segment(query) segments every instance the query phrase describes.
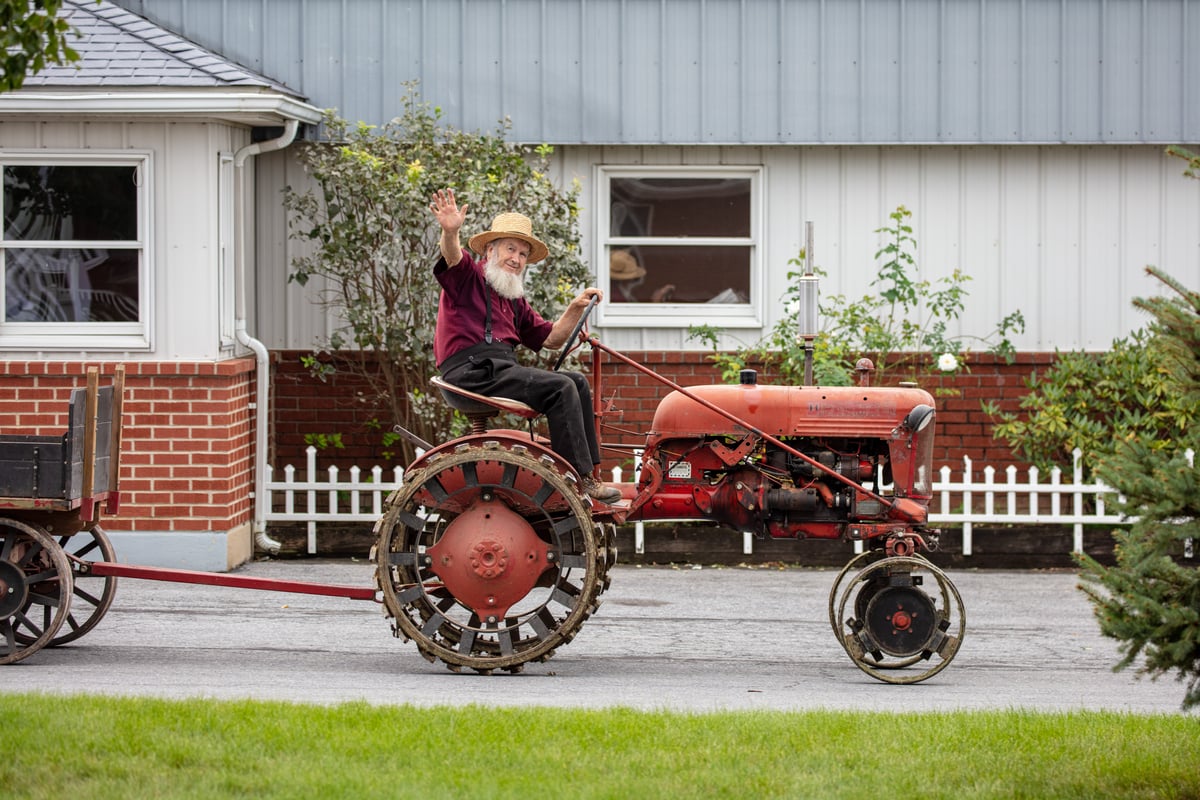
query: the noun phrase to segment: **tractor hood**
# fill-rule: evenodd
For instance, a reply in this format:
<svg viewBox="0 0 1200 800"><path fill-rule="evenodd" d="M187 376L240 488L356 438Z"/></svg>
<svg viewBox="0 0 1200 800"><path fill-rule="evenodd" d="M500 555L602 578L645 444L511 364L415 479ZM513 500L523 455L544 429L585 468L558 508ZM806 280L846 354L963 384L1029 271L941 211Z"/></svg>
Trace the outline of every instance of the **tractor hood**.
<svg viewBox="0 0 1200 800"><path fill-rule="evenodd" d="M737 417L757 429L773 436L867 436L888 437L914 407L921 404L933 406L935 402L929 392L916 388L868 387L821 387L744 384L687 387L691 394ZM725 433L740 434L742 430L725 417L677 391L673 391L664 398L657 408L649 435L656 438L700 437Z"/></svg>

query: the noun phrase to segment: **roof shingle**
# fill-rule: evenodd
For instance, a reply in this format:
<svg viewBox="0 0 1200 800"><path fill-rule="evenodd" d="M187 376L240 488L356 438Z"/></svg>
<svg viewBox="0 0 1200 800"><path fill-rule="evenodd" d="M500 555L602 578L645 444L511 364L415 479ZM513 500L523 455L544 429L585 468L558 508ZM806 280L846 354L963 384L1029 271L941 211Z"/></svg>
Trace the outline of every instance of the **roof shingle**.
<svg viewBox="0 0 1200 800"><path fill-rule="evenodd" d="M65 0L59 13L79 34L79 38L68 37L68 44L81 55L80 61L66 65L51 65L24 80L26 88L64 86L75 88L89 85L110 88L115 86L206 87L222 88L241 87L266 89L300 98L299 93L268 77L261 75L181 37L105 0Z"/></svg>

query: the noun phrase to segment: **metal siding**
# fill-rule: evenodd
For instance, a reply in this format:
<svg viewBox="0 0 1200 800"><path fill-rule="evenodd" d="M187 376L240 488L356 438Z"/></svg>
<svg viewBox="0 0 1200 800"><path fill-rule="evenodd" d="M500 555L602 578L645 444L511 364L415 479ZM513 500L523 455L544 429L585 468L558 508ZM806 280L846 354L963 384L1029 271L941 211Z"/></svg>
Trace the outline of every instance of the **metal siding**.
<svg viewBox="0 0 1200 800"><path fill-rule="evenodd" d="M1123 197L1125 189L1123 164L1127 156L1127 148L1119 147L1112 151L1089 147L1082 150L1080 197L1081 233L1078 244L1076 270L1079 282L1073 290L1079 294L1080 318L1080 341L1085 349L1106 349L1116 329L1123 328L1122 321L1128 301L1122 299L1121 289L1125 270L1138 268L1122 257L1123 241L1137 237L1137 232L1131 229L1122 215L1122 203L1113 199ZM1103 269L1097 270L1096 265L1112 265L1118 267L1106 276Z"/></svg>
<svg viewBox="0 0 1200 800"><path fill-rule="evenodd" d="M339 76L342 86L341 92L347 99L347 106L366 107L381 103L380 88L385 83L378 78L382 73L384 55L387 51L384 29L390 21L387 17L388 4L383 0L372 0L368 2L344 4L340 15L338 37L341 54L341 71Z"/></svg>
<svg viewBox="0 0 1200 800"><path fill-rule="evenodd" d="M991 0L984 5L980 30L976 34L978 41L979 71L977 82L980 99L980 132L990 132L990 140L998 142L1015 142L1021 139L1021 115L1023 75L1021 49L1012 45L1021 41L1022 15L1012 13L1011 2Z"/></svg>
<svg viewBox="0 0 1200 800"><path fill-rule="evenodd" d="M900 139L901 91L898 67L902 48L902 38L896 34L900 21L899 5L883 0L872 0L866 4L866 12L877 24L866 26L862 32L863 45L862 84L861 91L864 110L860 115L859 140L873 142L894 142Z"/></svg>
<svg viewBox="0 0 1200 800"><path fill-rule="evenodd" d="M700 67L700 57L695 42L700 41L702 25L699 14L671 13L676 8L682 8L687 2L671 2L667 0L664 13L678 19L667 36L655 19L653 39L643 34L645 47L653 47L660 54L653 73L647 73L646 84L651 78L659 80L662 94L657 108L647 110L658 124L656 142L698 142L702 141L703 89ZM639 85L635 93L645 95L650 91L649 85Z"/></svg>
<svg viewBox="0 0 1200 800"><path fill-rule="evenodd" d="M752 126L757 127L764 116L746 100L744 77L748 71L744 68L747 43L743 36L741 4L735 0L708 0L703 6L702 30L697 53L700 63L702 94L700 100L702 113L700 142L709 143L735 143L749 141L762 141L762 134L746 137L743 129Z"/></svg>
<svg viewBox="0 0 1200 800"><path fill-rule="evenodd" d="M1160 164L1157 171L1159 178L1158 183L1162 213L1157 222L1157 234L1162 244L1158 249L1159 260L1150 262L1162 268L1193 290L1200 288L1200 242L1194 232L1200 229L1200 191L1196 191L1197 181L1182 175L1182 161L1169 159ZM1155 286L1155 292L1166 294L1165 288ZM1195 146L1193 152L1200 152L1200 146ZM1130 203L1137 203L1137 198L1130 198Z"/></svg>
<svg viewBox="0 0 1200 800"><path fill-rule="evenodd" d="M515 140L562 143L847 143L1168 142L1200 139L1200 112L1193 87L1200 84L1200 61L1186 45L1200 37L1198 0L637 0L155 0L117 0L118 4L287 84L321 107L336 107L346 119L382 124L398 114L401 83L419 79L423 97L444 109L448 123L468 129L491 129L508 114Z"/></svg>
<svg viewBox="0 0 1200 800"><path fill-rule="evenodd" d="M466 129L477 128L477 103L462 79L464 66L477 46L482 46L477 36L470 36L464 27L462 10L463 0L439 3L431 6L426 0L422 0L419 9L410 15L410 23L420 27L419 61L416 67L394 77L397 85L407 80L419 80L422 97L453 115L455 123ZM353 120L380 121L394 117L400 111L398 102L394 112L384 108L383 113L375 115L365 115L341 106L341 116ZM498 116L489 112L489 122L485 127L490 130Z"/></svg>
<svg viewBox="0 0 1200 800"><path fill-rule="evenodd" d="M512 84L517 72L511 60L505 57L512 31L523 27L517 19L510 17L502 27L501 4L484 0L462 0L463 11L461 20L463 45L457 57L458 64L446 71L458 70L457 79L461 86L461 116L466 130L491 130L505 115L520 93ZM514 116L526 129L538 123L535 118ZM438 49L436 37L430 43L427 54ZM455 3L436 6L439 11ZM448 104L447 109L455 109L455 104Z"/></svg>
<svg viewBox="0 0 1200 800"><path fill-rule="evenodd" d="M940 114L937 128L929 141L976 141L980 140L978 77L980 71L979 52L979 33L981 29L981 17L980 4L971 2L950 2L940 8L941 24L938 46L940 50L938 89Z"/></svg>
<svg viewBox="0 0 1200 800"><path fill-rule="evenodd" d="M1064 121L1063 140L1068 141L1098 141L1102 127L1103 95L1102 91L1103 59L1102 39L1104 24L1102 13L1102 3L1064 0L1068 5L1070 20L1069 28L1063 35L1063 51L1064 85L1067 89L1062 106Z"/></svg>
<svg viewBox="0 0 1200 800"><path fill-rule="evenodd" d="M937 137L937 127L941 112L941 97L938 91L940 76L940 24L938 4L927 2L911 2L904 5L904 16L897 29L903 32L902 59L899 66L902 103L899 141L906 142L934 141Z"/></svg>
<svg viewBox="0 0 1200 800"><path fill-rule="evenodd" d="M1184 68L1187 56L1188 41L1186 37L1184 7L1177 4L1154 4L1153 8L1159 25L1147 27L1143 47L1145 58L1141 90L1143 98L1142 111L1144 115L1141 126L1145 136L1154 139L1171 130L1183 130L1185 110L1189 102L1186 92L1181 97L1176 76L1187 73ZM1190 105L1195 106L1195 84L1193 83Z"/></svg>
<svg viewBox="0 0 1200 800"><path fill-rule="evenodd" d="M236 61L251 59L260 63L262 72L302 92L307 91L298 77L302 75L307 55L299 45L304 27L302 15L291 13L296 0L261 0L257 3L233 3L231 7L244 10L246 21L256 26L258 41L248 36L244 42L245 52L226 53ZM343 102L340 96L321 97L310 93L310 97L319 108L341 107ZM219 39L212 48L222 53L226 43ZM228 28L239 24L241 20L236 15L233 21L223 27ZM212 28L211 22L205 27ZM240 36L235 42L241 42Z"/></svg>
<svg viewBox="0 0 1200 800"><path fill-rule="evenodd" d="M348 51L344 47L343 30L342 3L323 0L302 0L304 13L299 30L299 42L293 45L300 55L299 74L304 93L313 98L338 98L337 103L317 102L322 107L333 105L344 108L351 107L351 97L347 96L343 70L344 59L357 57L357 49Z"/></svg>
<svg viewBox="0 0 1200 800"><path fill-rule="evenodd" d="M554 141L581 141L584 135L583 121L580 110L586 90L582 60L582 10L574 3L547 2L546 9L543 64L547 74L544 84L544 103L541 109L541 141L551 141L552 135L564 137Z"/></svg>
<svg viewBox="0 0 1200 800"><path fill-rule="evenodd" d="M1104 27L1102 79L1103 116L1100 140L1105 141L1132 141L1140 138L1139 123L1140 96L1142 87L1141 72L1142 46L1142 5L1133 3L1108 3Z"/></svg>
<svg viewBox="0 0 1200 800"><path fill-rule="evenodd" d="M1042 311L1045 296L1039 278L1043 271L1043 243L1046 225L1041 198L1039 180L1042 163L1040 149L1001 147L999 151L998 177L994 185L998 215L992 228L997 244L997 269L1002 273L1005 284L1015 288L1014 297L1006 297L994 314L997 320L1014 309L1020 309L1025 317L1026 332L1020 341L1034 349L1047 349L1057 344L1056 340L1040 338ZM1075 340L1059 339L1064 342Z"/></svg>
<svg viewBox="0 0 1200 800"><path fill-rule="evenodd" d="M610 22L622 5L618 0L590 0L583 4L582 42L583 82L582 91L575 101L580 107L582 142L622 142L625 102L622 69L622 50L626 45L622 31ZM552 127L548 137L549 141L558 142L565 141L554 136ZM521 137L514 131L516 139Z"/></svg>
<svg viewBox="0 0 1200 800"><path fill-rule="evenodd" d="M744 108L739 124L757 125L763 137L771 141L780 141L781 85L784 33L780 25L781 16L777 5L758 3L743 5L745 18L742 24L742 68L740 77Z"/></svg>
<svg viewBox="0 0 1200 800"><path fill-rule="evenodd" d="M509 115L513 120L526 119L533 121L528 127L532 141L541 141L540 130L550 120L543 105L544 83L554 81L556 76L546 74L542 64L545 40L548 34L545 29L544 4L543 0L506 0L502 3L496 3L492 0L479 0L496 12L496 30L501 32L497 62L499 85L495 86L500 105L496 119ZM488 28L479 29L480 39L488 40ZM473 20L478 18L473 5L466 18ZM478 85L487 86L487 81L479 81ZM475 76L468 73L473 84Z"/></svg>
<svg viewBox="0 0 1200 800"><path fill-rule="evenodd" d="M1018 59L1014 63L1010 89L1016 93L1006 98L1006 104L1017 112L1011 122L1015 135L1004 138L1009 141L1048 142L1061 140L1062 69L1061 58L1064 39L1061 6L1057 3L1025 4L1021 16L1021 35L1014 40L1019 42ZM994 46L998 49L1006 49L1004 40L996 40Z"/></svg>
<svg viewBox="0 0 1200 800"><path fill-rule="evenodd" d="M821 76L820 59L822 36L820 25L820 4L814 0L791 2L782 4L778 26L780 41L780 53L778 77L779 111L778 141L820 141Z"/></svg>
<svg viewBox="0 0 1200 800"><path fill-rule="evenodd" d="M859 141L861 105L858 101L861 90L860 72L862 63L861 8L858 3L824 3L822 10L820 57L821 87L819 112L822 125L819 133L820 141L833 142Z"/></svg>
<svg viewBox="0 0 1200 800"><path fill-rule="evenodd" d="M619 94L615 100L621 107L621 137L622 141L651 143L663 141L663 115L665 108L679 104L678 96L687 94L688 84L694 81L696 70L683 68L668 76L662 70L662 23L660 7L657 3L634 2L624 5L619 14L620 41L614 54L619 60Z"/></svg>
<svg viewBox="0 0 1200 800"><path fill-rule="evenodd" d="M1002 209L1002 196L999 190L1002 160L999 147L989 146L960 151L958 178L963 190L956 234L961 247L960 268L973 279L967 284L968 293L963 318L972 323L959 326L959 332L966 332L978 321L993 325L1014 309L1020 308L1024 300L1009 270L1005 268L1000 249L1000 224ZM975 186L995 187L991 192L972 191Z"/></svg>
<svg viewBox="0 0 1200 800"><path fill-rule="evenodd" d="M1197 86L1200 86L1200 78L1196 78L1200 70L1200 56L1187 44L1200 41L1200 7L1194 4L1183 6L1182 13L1184 20L1181 26L1182 56L1181 78L1174 81L1178 96L1179 107L1183 109L1183 132L1173 138L1178 141L1200 142L1200 104L1197 100ZM1162 132L1164 140L1172 138L1168 132ZM1164 95L1169 96L1173 93L1164 89Z"/></svg>

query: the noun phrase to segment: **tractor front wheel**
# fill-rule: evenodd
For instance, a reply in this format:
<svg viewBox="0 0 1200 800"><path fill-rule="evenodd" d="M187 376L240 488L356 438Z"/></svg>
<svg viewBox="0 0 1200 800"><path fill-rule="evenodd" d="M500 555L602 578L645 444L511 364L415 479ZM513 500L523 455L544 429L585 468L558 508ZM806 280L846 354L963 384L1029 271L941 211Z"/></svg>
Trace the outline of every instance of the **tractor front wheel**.
<svg viewBox="0 0 1200 800"><path fill-rule="evenodd" d="M965 630L965 610L957 589L942 570L921 556L898 556L875 559L857 558L848 567L868 562L847 582L844 570L835 582L834 591L845 584L835 608L831 594L830 610L835 632L850 658L862 671L883 682L895 684L912 684L928 679L946 667L958 652ZM937 584L937 595L932 595L923 588L929 578Z"/></svg>

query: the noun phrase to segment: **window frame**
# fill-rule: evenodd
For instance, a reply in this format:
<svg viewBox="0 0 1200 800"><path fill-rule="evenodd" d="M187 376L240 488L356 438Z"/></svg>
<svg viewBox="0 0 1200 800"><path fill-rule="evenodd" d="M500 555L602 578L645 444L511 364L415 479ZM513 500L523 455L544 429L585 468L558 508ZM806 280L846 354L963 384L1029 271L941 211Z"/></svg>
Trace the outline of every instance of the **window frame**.
<svg viewBox="0 0 1200 800"><path fill-rule="evenodd" d="M28 166L59 165L82 167L134 167L137 180L137 238L133 240L73 240L68 243L70 248L99 248L129 250L138 253L138 320L131 322L8 322L0 314L0 347L6 350L87 351L148 351L152 349L153 305L152 233L150 223L150 211L153 207L153 185L152 152L147 150L107 150L61 151L39 149L6 151L0 154L0 170L10 165ZM0 278L5 274L8 249L63 249L63 241L18 241L4 238L4 232L0 230ZM6 281L0 281L0 302L4 299Z"/></svg>
<svg viewBox="0 0 1200 800"><path fill-rule="evenodd" d="M702 309L705 320L721 328L762 328L766 274L762 263L765 244L763 225L766 177L763 165L599 165L595 166L595 239L593 254L598 284L608 297L612 297L608 255L612 248L646 245L666 245L684 247L736 246L749 248L750 274L749 278L750 296L748 303L602 303L597 309L596 325L603 327L650 327L683 328L695 323L698 311ZM703 179L703 178L744 178L750 181L750 235L746 237L625 237L611 235L611 180L622 178Z"/></svg>

